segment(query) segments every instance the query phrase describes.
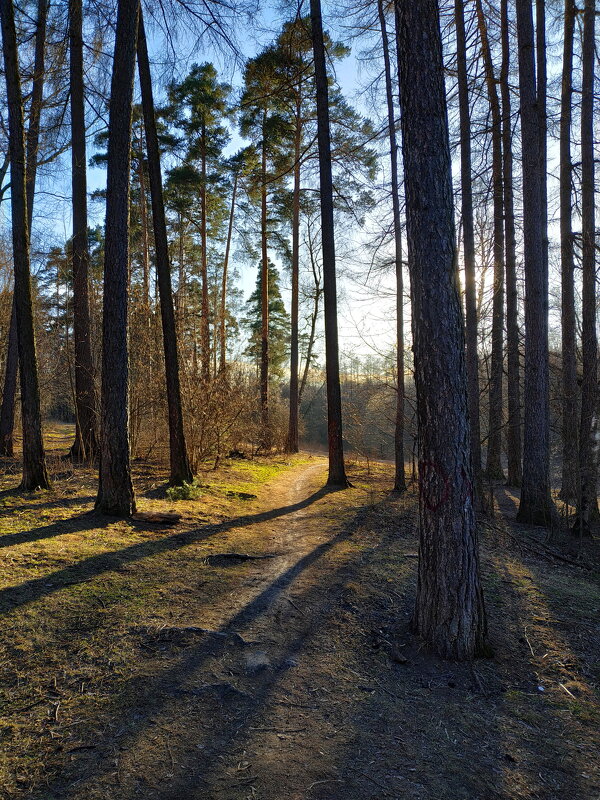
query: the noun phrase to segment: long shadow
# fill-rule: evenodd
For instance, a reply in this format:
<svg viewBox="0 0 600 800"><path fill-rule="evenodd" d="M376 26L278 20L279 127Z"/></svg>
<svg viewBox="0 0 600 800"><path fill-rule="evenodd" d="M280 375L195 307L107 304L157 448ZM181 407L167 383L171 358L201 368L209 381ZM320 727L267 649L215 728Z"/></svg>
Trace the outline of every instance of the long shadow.
<svg viewBox="0 0 600 800"><path fill-rule="evenodd" d="M155 716L172 703L184 703L186 719L191 711L188 685L191 678L200 671L209 659L219 654L215 648L227 648L227 636L216 643L214 637L202 641L181 658L176 665L153 677L145 677L142 685L137 678L132 679L132 687L125 690L129 698L134 694L136 703L128 708L121 724L113 718L110 722L119 729L119 750L123 752L136 746L136 740L148 727ZM290 637L278 659L280 666L260 679L252 695L244 694L234 695L244 707L243 716L245 721L241 726L239 718L229 723L220 733L223 749L240 734L240 730L251 724L252 717L259 712L280 678L286 671L285 662L299 652L305 640L319 625L319 621L329 613L336 596L336 581L339 595L342 584L341 578L347 574L349 565L345 564L327 575L327 594L324 602L323 586L317 582L299 601L308 606L312 600L321 606L317 616L309 620L309 627ZM273 604L282 593L306 570L351 535L364 516L362 509L340 532L302 557L235 614L220 630L219 634L233 634L245 629ZM84 781L95 786L101 778L114 771L114 764L105 756L92 767L80 762L86 774L82 776L80 771L75 781L80 791ZM66 775L51 783L42 798L66 797L71 795L63 789ZM195 796L184 793L181 787L173 780L169 792L161 795L165 800ZM327 492L321 490L306 500L288 508L303 508ZM263 521L281 516L281 509L259 515ZM205 764L207 773L214 769L216 756L211 746L210 763ZM187 768L182 771L182 784L190 779ZM126 798L125 787L121 787L119 797ZM76 762L72 768L74 778L78 769ZM196 749L194 755L197 764L200 755ZM36 800L43 800L39 794Z"/></svg>
<svg viewBox="0 0 600 800"><path fill-rule="evenodd" d="M105 527L111 523L111 519L98 514L93 511L89 511L80 515L61 520L27 531L21 531L14 533L0 535L0 548L47 539L67 534L76 533L101 527Z"/></svg>
<svg viewBox="0 0 600 800"><path fill-rule="evenodd" d="M95 495L78 495L67 498L63 497L44 502L21 505L21 504L3 508L0 506L0 518L10 516L17 512L20 513L24 512L44 510L52 508L65 508L78 504L82 505L92 503L95 499ZM4 496L14 496L15 492L0 492L0 502Z"/></svg>
<svg viewBox="0 0 600 800"><path fill-rule="evenodd" d="M116 551L96 555L49 574L0 591L0 613L9 613L17 608L59 591L62 586L76 584L90 579L110 570L118 570L124 565L138 560L178 549L213 536L227 532L232 529L264 523L306 508L330 492L325 486L297 503L257 514L240 516L221 523L203 526L199 528L173 534L160 540L144 541ZM108 524L115 519L89 513L69 523L69 530L56 530L56 525L45 526L20 534L7 535L5 544L28 542L97 527Z"/></svg>

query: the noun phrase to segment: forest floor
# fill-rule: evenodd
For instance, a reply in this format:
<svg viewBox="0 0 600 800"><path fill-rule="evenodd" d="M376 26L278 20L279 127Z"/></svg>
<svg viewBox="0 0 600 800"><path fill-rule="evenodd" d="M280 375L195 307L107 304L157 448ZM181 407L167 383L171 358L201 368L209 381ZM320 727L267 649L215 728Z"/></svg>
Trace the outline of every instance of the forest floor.
<svg viewBox="0 0 600 800"><path fill-rule="evenodd" d="M229 461L199 476L198 499L178 502L165 496L165 469L151 463L135 462L135 482L141 511L176 511L182 519L168 528L142 519L121 522L92 513L96 474L52 459L55 487L51 492L15 494L16 476L7 463L0 477L0 612L0 797L45 800L270 800L480 799L597 800L600 796L600 546L597 539L577 546L506 520L515 498L498 485L496 517L481 523L482 565L493 657L462 666L432 658L408 631L415 590L417 505L414 488L402 496L390 495L390 465L350 463L351 490L325 491L326 460L303 453L299 457ZM51 444L65 451L65 430L56 429Z"/></svg>

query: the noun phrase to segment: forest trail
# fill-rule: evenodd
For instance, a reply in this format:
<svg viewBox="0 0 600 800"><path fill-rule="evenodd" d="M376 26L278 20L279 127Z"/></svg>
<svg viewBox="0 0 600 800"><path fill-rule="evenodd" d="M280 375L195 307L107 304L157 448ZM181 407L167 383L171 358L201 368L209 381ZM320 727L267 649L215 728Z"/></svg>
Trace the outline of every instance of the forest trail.
<svg viewBox="0 0 600 800"><path fill-rule="evenodd" d="M529 548L536 531L510 530L500 518L482 525L482 569L495 658L459 666L430 657L409 632L416 568L416 494L389 495L391 468L384 464L349 464L352 490L326 491L326 459L305 456L286 464L250 492L239 492L242 471L264 468L232 463L220 491L206 489L205 499L175 505L184 517L175 529L164 530L89 516L89 486L62 502L39 495L17 499L19 529L2 536L4 562L14 570L0 594L4 613L2 677L7 702L1 721L5 747L0 765L0 788L7 799L90 800L403 800L561 800L570 793L591 800L600 794L597 608L600 598L596 572L541 557ZM140 495L141 509L174 508L156 497L154 470L140 466L136 484L151 481ZM62 519L40 527L40 518L60 512ZM11 653L18 653L19 673L11 673ZM508 536L528 534L521 548Z"/></svg>

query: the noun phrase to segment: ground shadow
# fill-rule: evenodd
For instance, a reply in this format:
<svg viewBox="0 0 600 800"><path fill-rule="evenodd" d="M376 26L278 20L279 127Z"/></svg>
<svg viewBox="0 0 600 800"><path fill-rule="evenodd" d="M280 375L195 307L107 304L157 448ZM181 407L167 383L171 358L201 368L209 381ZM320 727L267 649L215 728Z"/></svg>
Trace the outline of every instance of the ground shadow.
<svg viewBox="0 0 600 800"><path fill-rule="evenodd" d="M172 551L234 529L264 523L306 508L330 492L325 486L300 502L265 512L240 516L217 524L210 524L189 530L176 532L161 539L140 542L118 550L93 556L52 573L0 590L0 613L8 613L17 608L59 591L61 587L86 581L107 571L121 569L123 565L165 552ZM112 523L116 519L92 512L87 513L74 519L24 532L0 537L0 544L5 546L38 540L75 532L89 530Z"/></svg>

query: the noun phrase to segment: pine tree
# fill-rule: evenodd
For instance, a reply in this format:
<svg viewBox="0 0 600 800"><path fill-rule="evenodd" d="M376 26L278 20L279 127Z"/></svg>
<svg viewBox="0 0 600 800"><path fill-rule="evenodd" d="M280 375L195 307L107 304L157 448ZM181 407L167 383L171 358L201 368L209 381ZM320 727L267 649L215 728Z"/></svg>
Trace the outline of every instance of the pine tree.
<svg viewBox="0 0 600 800"><path fill-rule="evenodd" d="M129 516L135 512L135 501L130 469L128 331L127 323L128 307L129 228L130 171L132 107L139 8L139 0L119 0L109 111L109 124L103 310L102 384L101 391L101 452L99 488L96 506L103 513L119 516Z"/></svg>
<svg viewBox="0 0 600 800"><path fill-rule="evenodd" d="M438 5L436 0L424 0L418 4L403 2L398 3L400 51L399 75L402 104L402 130L409 268L411 275L412 315L420 455L420 539L417 596L413 627L439 656L468 661L483 648L486 626L478 562L477 535L473 501L462 318L455 269L455 240L450 153ZM432 342L443 339L444 347L432 347Z"/></svg>
<svg viewBox="0 0 600 800"><path fill-rule="evenodd" d="M8 108L11 186L11 203L13 254L15 279L14 292L16 311L16 322L21 388L21 404L23 439L23 471L21 488L28 491L39 488L49 488L50 484L46 469L42 431L38 369L33 314L30 268L29 235L29 217L32 204L28 204L24 118L14 12L12 0L0 0L0 10L4 63ZM28 185L33 186L33 177Z"/></svg>

